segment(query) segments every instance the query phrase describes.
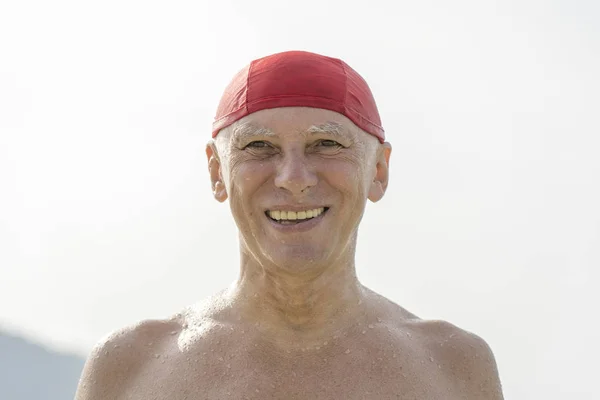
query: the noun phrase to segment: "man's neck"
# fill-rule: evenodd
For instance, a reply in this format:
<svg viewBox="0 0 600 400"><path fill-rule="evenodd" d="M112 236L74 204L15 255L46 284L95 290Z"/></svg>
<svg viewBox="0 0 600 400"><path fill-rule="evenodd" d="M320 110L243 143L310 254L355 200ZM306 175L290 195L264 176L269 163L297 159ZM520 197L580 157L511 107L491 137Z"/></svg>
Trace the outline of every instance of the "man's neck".
<svg viewBox="0 0 600 400"><path fill-rule="evenodd" d="M307 345L340 332L364 319L366 313L365 294L362 286L357 278L353 261L331 265L319 271L313 270L296 274L276 268L266 268L255 260L242 256L240 276L227 292L232 311L239 319L252 324L260 331L262 337L284 346L294 343L293 347Z"/></svg>

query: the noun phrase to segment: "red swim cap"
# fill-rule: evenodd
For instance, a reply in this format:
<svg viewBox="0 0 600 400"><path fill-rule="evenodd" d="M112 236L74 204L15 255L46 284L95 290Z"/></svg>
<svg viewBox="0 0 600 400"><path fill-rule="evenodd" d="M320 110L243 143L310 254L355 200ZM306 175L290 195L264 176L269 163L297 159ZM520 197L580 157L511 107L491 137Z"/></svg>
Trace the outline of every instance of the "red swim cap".
<svg viewBox="0 0 600 400"><path fill-rule="evenodd" d="M303 51L289 51L268 56L253 61L235 76L227 87L220 101L213 125L212 138L216 137L219 131L240 119L252 113L263 109L300 106L327 109L342 114L363 130L376 137L383 143L385 138L379 115L374 98L365 80L355 71L341 60Z"/></svg>

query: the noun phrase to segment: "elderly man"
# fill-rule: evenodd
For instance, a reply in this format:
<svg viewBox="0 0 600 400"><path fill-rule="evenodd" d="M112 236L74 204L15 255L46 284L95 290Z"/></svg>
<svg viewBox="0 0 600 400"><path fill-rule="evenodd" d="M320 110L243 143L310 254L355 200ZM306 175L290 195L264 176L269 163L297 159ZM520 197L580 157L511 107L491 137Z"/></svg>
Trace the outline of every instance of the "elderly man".
<svg viewBox="0 0 600 400"><path fill-rule="evenodd" d="M425 321L359 283L354 269L357 234L367 199L375 203L384 196L388 183L391 146L385 139L376 105L366 82L343 61L307 52L284 52L253 61L235 76L222 97L206 152L213 194L218 202L228 201L240 235L240 271L238 280L210 298L167 319L144 321L116 332L97 345L86 363L76 396L77 400L166 399L174 400L227 399L444 399L497 400L503 397L494 357L488 345L479 337L442 321ZM221 265L204 265L207 272Z"/></svg>

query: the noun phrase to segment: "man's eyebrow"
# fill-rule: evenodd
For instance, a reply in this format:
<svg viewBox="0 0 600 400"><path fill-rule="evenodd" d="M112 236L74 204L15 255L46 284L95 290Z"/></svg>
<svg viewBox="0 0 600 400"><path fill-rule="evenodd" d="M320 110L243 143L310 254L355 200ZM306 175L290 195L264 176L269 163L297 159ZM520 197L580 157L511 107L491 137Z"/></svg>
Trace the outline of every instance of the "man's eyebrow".
<svg viewBox="0 0 600 400"><path fill-rule="evenodd" d="M246 137L259 136L263 136L272 137L277 135L267 128L261 127L256 126L250 123L243 123L238 125L233 129L233 133L232 138L235 140L240 140Z"/></svg>
<svg viewBox="0 0 600 400"><path fill-rule="evenodd" d="M342 124L335 122L328 122L323 124L318 125L314 125L308 128L305 132L305 134L313 135L318 134L329 134L333 136L340 137L345 137L344 133L345 131L344 127Z"/></svg>
<svg viewBox="0 0 600 400"><path fill-rule="evenodd" d="M267 128L257 126L249 122L236 125L232 132L232 140L238 141L256 136L271 137L277 137L277 134ZM340 138L349 136L344 133L348 130L341 124L336 122L326 122L325 124L313 125L304 131L300 133L305 136L309 136L321 134L328 134Z"/></svg>

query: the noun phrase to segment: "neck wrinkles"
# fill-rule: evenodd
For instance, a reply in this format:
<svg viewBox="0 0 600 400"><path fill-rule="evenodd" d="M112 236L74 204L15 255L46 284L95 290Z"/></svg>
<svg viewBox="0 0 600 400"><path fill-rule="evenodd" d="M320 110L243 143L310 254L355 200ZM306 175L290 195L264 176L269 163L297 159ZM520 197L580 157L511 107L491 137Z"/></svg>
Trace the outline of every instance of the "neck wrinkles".
<svg viewBox="0 0 600 400"><path fill-rule="evenodd" d="M247 253L242 252L240 276L237 281L229 290L229 296L236 311L248 322L253 324L260 330L264 337L280 343L284 337L295 342L315 340L346 328L360 321L365 312L364 291L356 276L353 256L344 258L322 270L295 274L273 265L262 265Z"/></svg>

